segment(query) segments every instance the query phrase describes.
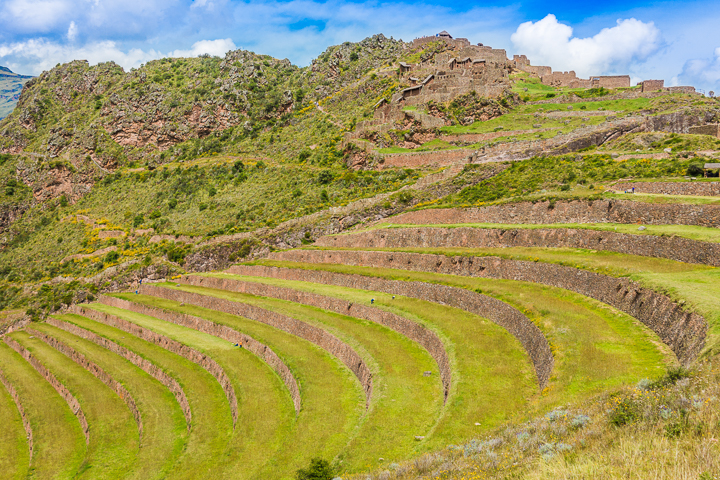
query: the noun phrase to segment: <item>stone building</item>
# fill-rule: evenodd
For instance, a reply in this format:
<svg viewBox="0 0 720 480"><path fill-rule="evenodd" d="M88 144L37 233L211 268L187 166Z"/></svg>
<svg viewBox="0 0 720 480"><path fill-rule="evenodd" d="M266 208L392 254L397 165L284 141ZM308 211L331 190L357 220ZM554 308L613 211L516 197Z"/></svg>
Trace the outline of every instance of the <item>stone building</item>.
<svg viewBox="0 0 720 480"><path fill-rule="evenodd" d="M664 80L645 80L639 83L642 92L652 92L664 89Z"/></svg>
<svg viewBox="0 0 720 480"><path fill-rule="evenodd" d="M688 133L693 134L706 135L710 135L715 137L720 138L720 124L716 123L714 124L710 124L698 126L693 126L689 127Z"/></svg>

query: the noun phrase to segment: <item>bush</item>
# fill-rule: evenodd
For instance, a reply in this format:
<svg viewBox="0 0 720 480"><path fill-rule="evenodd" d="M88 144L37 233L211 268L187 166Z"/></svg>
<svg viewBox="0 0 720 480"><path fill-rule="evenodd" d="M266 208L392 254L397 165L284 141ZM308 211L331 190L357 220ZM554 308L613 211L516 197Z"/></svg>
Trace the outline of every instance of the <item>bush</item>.
<svg viewBox="0 0 720 480"><path fill-rule="evenodd" d="M691 164L687 169L687 175L690 176L702 176L704 173L703 167L701 165L697 164Z"/></svg>
<svg viewBox="0 0 720 480"><path fill-rule="evenodd" d="M310 462L310 466L305 469L298 469L296 472L296 480L332 480L334 476L334 470L328 461L320 458L313 458Z"/></svg>
<svg viewBox="0 0 720 480"><path fill-rule="evenodd" d="M629 398L622 398L610 414L610 423L615 426L620 427L635 422L639 417L637 405Z"/></svg>
<svg viewBox="0 0 720 480"><path fill-rule="evenodd" d="M139 214L135 216L133 220L133 227L137 227L143 224L144 222L144 215L140 214Z"/></svg>
<svg viewBox="0 0 720 480"><path fill-rule="evenodd" d="M333 177L332 173L328 170L324 170L319 173L318 178L318 182L325 185L330 183L333 179Z"/></svg>

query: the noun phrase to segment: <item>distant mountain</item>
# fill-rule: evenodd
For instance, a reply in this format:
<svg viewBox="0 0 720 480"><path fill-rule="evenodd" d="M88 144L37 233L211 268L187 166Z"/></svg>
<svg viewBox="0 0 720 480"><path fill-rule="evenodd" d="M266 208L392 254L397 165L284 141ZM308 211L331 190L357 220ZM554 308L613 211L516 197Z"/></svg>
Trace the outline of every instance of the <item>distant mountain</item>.
<svg viewBox="0 0 720 480"><path fill-rule="evenodd" d="M16 74L6 67L0 66L0 121L11 113L18 101L22 89L25 83L34 77Z"/></svg>

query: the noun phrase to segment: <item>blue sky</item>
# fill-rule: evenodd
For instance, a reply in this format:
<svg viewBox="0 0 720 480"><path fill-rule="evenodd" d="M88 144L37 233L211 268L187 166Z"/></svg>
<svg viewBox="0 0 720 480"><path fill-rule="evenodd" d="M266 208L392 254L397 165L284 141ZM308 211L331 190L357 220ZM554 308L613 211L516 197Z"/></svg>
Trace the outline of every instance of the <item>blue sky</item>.
<svg viewBox="0 0 720 480"><path fill-rule="evenodd" d="M377 32L407 41L445 29L455 36L508 50L508 54L526 54L534 65L549 65L558 70L575 70L579 76L629 73L634 81L651 78L665 79L667 85L690 85L720 93L720 11L715 1L649 3L608 0L603 2L537 1L514 3L436 0L417 3L399 2L328 0L294 0L284 1L244 0L0 0L0 64L24 74L37 74L61 62L84 58L93 63L112 60L128 68L162 56L223 55L228 49L243 48L289 60L304 67L328 46L348 41L358 41Z"/></svg>

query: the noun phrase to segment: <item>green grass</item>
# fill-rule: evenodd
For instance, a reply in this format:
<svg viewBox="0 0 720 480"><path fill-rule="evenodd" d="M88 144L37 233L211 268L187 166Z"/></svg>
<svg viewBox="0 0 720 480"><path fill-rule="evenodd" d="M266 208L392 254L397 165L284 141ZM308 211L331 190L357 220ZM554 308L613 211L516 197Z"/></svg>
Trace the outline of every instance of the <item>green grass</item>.
<svg viewBox="0 0 720 480"><path fill-rule="evenodd" d="M578 229L602 231L609 231L637 235L676 236L694 240L715 243L720 243L720 229L714 228L689 225L644 225L646 230L638 230L640 225L611 223L567 223L545 224L519 224L509 223L505 224L491 223L467 223L445 224L404 224L380 223L369 228L338 235L350 235L363 231L369 231L387 228L472 228L508 230L513 229Z"/></svg>
<svg viewBox="0 0 720 480"><path fill-rule="evenodd" d="M376 323L347 316L287 301L238 293L230 295L218 290L208 290L203 293L238 301L281 313L325 329L350 345L362 356L373 372L373 398L370 412L357 434L350 442L343 453L344 467L350 471L358 471L369 466L375 467L382 463L378 459L383 457L385 462L397 461L407 457L416 450L418 442L414 440L414 435L425 435L436 420L442 407L442 388L436 363L424 349L404 336ZM425 377L421 374L426 371L434 372L431 377ZM134 296L127 294L122 297L132 300ZM396 424L397 418L404 418L401 424Z"/></svg>
<svg viewBox="0 0 720 480"><path fill-rule="evenodd" d="M340 362L309 342L266 325L239 317L208 309L157 298L148 298L137 294L132 300L148 305L198 316L230 327L247 334L268 346L287 364L298 382L302 398L302 408L289 438L259 474L258 478L292 479L296 469L306 467L312 457L334 458L341 451L356 431L364 413L365 400L359 382Z"/></svg>
<svg viewBox="0 0 720 480"><path fill-rule="evenodd" d="M9 392L0 383L0 425L3 425L0 429L0 472L3 472L3 478L12 479L27 478L29 462L29 447L21 416L17 406ZM1 365L5 366L4 359Z"/></svg>
<svg viewBox="0 0 720 480"><path fill-rule="evenodd" d="M35 356L79 401L88 422L90 439L86 456L77 478L100 479L121 477L137 459L139 443L139 433L133 417L125 402L112 390L86 370L63 354L24 331L19 331L10 335Z"/></svg>
<svg viewBox="0 0 720 480"><path fill-rule="evenodd" d="M278 285L368 304L370 299L374 297L376 306L406 317L436 331L445 344L450 358L453 375L453 384L443 414L418 448L424 450L440 447L452 442L473 437L492 427L498 425L525 410L531 397L537 393L537 385L530 361L519 342L502 328L485 319L461 310L415 299L400 297L394 299L388 294L306 283L227 275L226 277ZM221 294L227 298L242 298L230 292L225 293L188 285L171 288L207 294ZM225 274L213 274L221 277Z"/></svg>
<svg viewBox="0 0 720 480"><path fill-rule="evenodd" d="M134 312L124 311L116 313L121 317L145 328L166 336L209 356L221 366L230 379L238 397L238 413L237 426L232 439L224 451L224 463L213 468L214 474L219 478L252 478L260 468L275 452L284 441L294 422L295 413L290 397L281 380L264 362L248 350L235 347L229 342L210 335ZM118 297L133 300L135 295L127 294Z"/></svg>
<svg viewBox="0 0 720 480"><path fill-rule="evenodd" d="M666 347L658 348L658 337L629 316L596 301L562 289L524 282L466 277L389 269L323 264L308 264L265 260L257 263L272 266L293 267L377 276L390 279L439 283L473 290L478 289L518 308L539 326L548 339L556 359L555 371L548 388L550 392L540 401L541 406L573 400L585 395L598 392L607 387L637 380L642 377L657 375L672 355ZM262 279L261 282L276 282L276 279ZM301 284L294 282L293 287L302 288Z"/></svg>
<svg viewBox="0 0 720 480"><path fill-rule="evenodd" d="M128 361L106 349L63 330L45 323L35 325L35 329L55 338L68 345L98 365L114 379L124 385L137 404L143 423L143 433L137 458L124 477L140 479L163 478L180 456L187 441L187 430L184 416L172 393L164 386L148 374ZM58 314L57 319L65 320L64 316Z"/></svg>
<svg viewBox="0 0 720 480"><path fill-rule="evenodd" d="M119 330L77 315L66 315L63 320L70 322L115 342L144 357L176 379L184 390L192 412L192 426L186 446L180 458L168 475L171 478L200 478L217 465L232 433L232 424L227 400L222 389L214 377L199 366L180 356ZM119 312L102 305L92 303L92 307L115 314Z"/></svg>
<svg viewBox="0 0 720 480"><path fill-rule="evenodd" d="M35 479L45 479L49 478L66 479L74 478L85 456L86 451L85 438L77 419L65 402L49 383L26 361L3 341L0 345L0 358L6 378L12 383L21 399L32 428L34 439L34 451L33 462L28 478Z"/></svg>
<svg viewBox="0 0 720 480"><path fill-rule="evenodd" d="M647 203L666 204L677 204L700 205L720 205L720 198L709 196L675 195L667 195L644 193L627 194L621 193L605 193L602 197L643 202Z"/></svg>

